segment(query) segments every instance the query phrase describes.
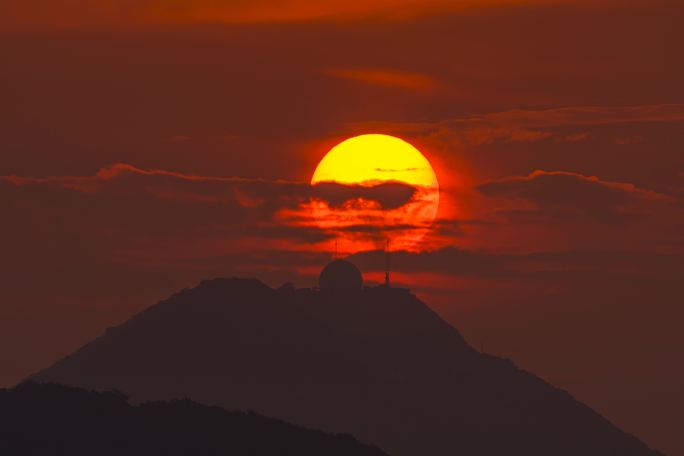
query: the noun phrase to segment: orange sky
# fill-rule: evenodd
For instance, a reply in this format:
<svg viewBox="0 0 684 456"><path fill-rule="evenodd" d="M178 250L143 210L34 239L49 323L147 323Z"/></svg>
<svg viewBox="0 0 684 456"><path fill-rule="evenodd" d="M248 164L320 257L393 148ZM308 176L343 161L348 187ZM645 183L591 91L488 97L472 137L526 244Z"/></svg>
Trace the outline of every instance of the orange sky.
<svg viewBox="0 0 684 456"><path fill-rule="evenodd" d="M282 21L333 20L383 19L406 20L417 16L471 9L538 4L567 4L578 3L565 0L374 0L363 2L353 2L338 0L323 0L315 2L308 0L254 0L250 1L216 0L175 1L163 0L141 0L134 2L123 0L103 0L96 2L88 0L28 0L6 2L0 24L10 29L53 27L89 27L107 25L142 25L165 24L278 22Z"/></svg>
<svg viewBox="0 0 684 456"><path fill-rule="evenodd" d="M333 250L335 236L299 218L311 197L310 178L318 162L333 145L348 137L374 131L401 136L423 151L435 168L441 189L439 217L421 250L395 253L396 282L406 283L470 339L565 388L622 427L671 455L684 455L679 432L670 425L683 421L681 352L684 340L680 330L684 252L684 62L681 58L684 12L681 2L667 0L624 2L476 2L467 7L451 2L372 1L368 2L177 2L161 1L5 0L0 7L0 100L0 249L5 260L0 266L0 385L13 383L174 291L213 276L257 275L275 287L286 281L309 287ZM358 252L354 257L371 279L382 278L379 252ZM356 226L353 235L372 239L378 233Z"/></svg>

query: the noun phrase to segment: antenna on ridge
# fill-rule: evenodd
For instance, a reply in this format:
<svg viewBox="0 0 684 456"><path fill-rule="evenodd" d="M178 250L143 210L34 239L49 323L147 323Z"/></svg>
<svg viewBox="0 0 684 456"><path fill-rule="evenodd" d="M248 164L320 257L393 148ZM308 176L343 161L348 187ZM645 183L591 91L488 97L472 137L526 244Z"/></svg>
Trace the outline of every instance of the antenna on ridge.
<svg viewBox="0 0 684 456"><path fill-rule="evenodd" d="M385 287L389 289L389 265L390 267L389 258L389 238L385 240Z"/></svg>

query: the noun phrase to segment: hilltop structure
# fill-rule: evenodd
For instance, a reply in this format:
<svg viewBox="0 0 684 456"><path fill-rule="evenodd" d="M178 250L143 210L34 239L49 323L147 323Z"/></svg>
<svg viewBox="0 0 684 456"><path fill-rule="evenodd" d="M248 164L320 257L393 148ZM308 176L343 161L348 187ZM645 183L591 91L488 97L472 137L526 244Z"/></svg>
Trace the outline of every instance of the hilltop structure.
<svg viewBox="0 0 684 456"><path fill-rule="evenodd" d="M361 272L355 265L348 261L341 259L335 259L324 267L319 276L319 287L322 293L346 293L361 291L363 286L363 280Z"/></svg>

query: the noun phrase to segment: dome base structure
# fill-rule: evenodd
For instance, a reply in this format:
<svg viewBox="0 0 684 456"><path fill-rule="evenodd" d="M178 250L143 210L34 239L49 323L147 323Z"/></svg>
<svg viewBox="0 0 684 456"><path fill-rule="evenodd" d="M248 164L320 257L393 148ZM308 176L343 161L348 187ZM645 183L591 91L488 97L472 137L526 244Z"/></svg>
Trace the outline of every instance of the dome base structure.
<svg viewBox="0 0 684 456"><path fill-rule="evenodd" d="M362 290L363 286L363 280L361 272L355 265L350 262L345 260L337 259L327 264L323 269L319 277L319 287L322 292L327 293L343 293L358 292Z"/></svg>

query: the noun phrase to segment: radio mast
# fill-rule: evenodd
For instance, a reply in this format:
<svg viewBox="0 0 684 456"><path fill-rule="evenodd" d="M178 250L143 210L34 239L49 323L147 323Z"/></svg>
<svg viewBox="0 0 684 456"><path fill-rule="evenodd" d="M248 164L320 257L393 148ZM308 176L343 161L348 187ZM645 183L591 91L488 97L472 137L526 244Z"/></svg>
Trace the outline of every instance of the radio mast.
<svg viewBox="0 0 684 456"><path fill-rule="evenodd" d="M385 252L385 287L388 288L390 287L390 250L389 239L386 239Z"/></svg>

